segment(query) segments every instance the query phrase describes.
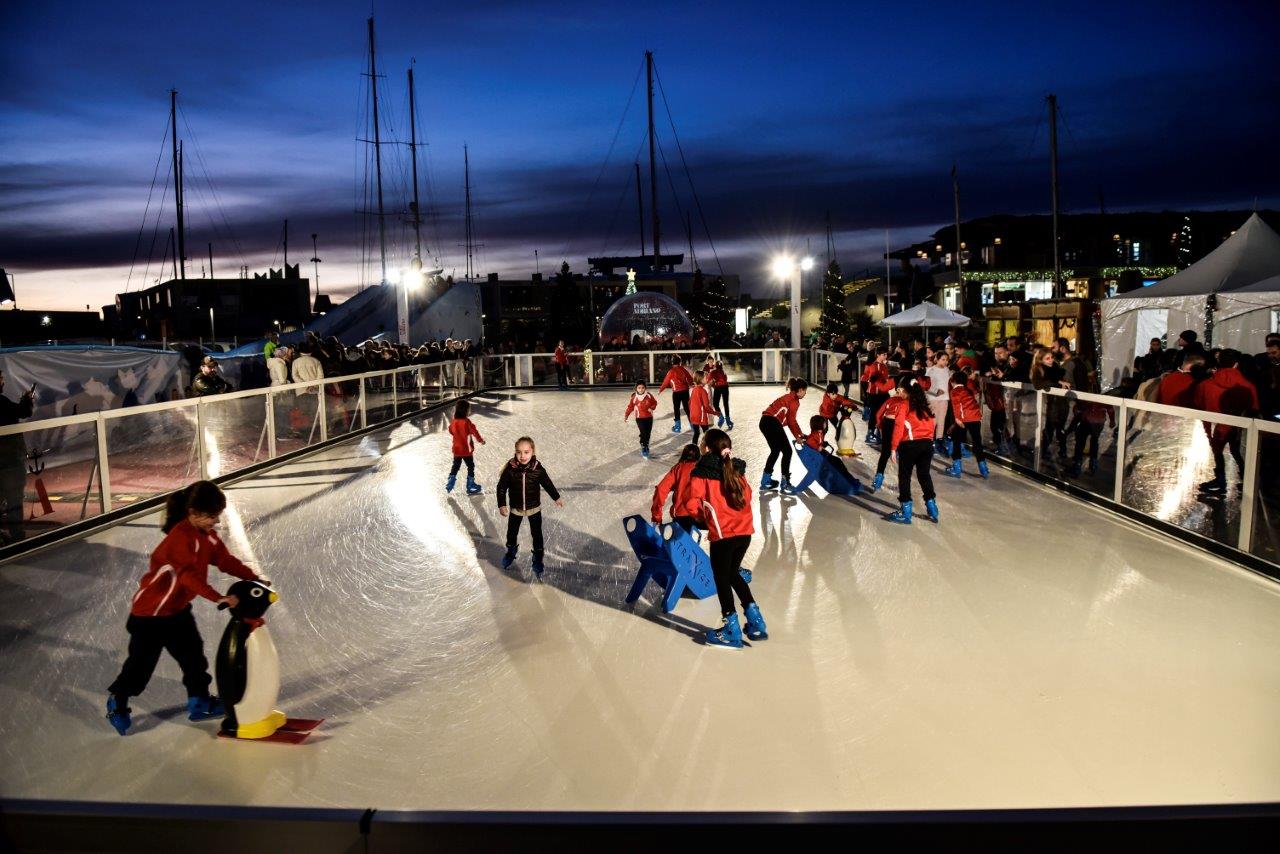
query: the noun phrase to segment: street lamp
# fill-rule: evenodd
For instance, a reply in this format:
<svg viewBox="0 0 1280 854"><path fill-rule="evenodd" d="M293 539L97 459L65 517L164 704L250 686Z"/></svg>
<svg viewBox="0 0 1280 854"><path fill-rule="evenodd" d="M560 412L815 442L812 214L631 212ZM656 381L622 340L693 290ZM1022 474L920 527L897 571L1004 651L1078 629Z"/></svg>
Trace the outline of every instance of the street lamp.
<svg viewBox="0 0 1280 854"><path fill-rule="evenodd" d="M801 296L804 272L813 268L815 261L809 256L797 262L789 256L776 256L772 263L773 274L787 286L790 292L791 347L796 348L800 347Z"/></svg>

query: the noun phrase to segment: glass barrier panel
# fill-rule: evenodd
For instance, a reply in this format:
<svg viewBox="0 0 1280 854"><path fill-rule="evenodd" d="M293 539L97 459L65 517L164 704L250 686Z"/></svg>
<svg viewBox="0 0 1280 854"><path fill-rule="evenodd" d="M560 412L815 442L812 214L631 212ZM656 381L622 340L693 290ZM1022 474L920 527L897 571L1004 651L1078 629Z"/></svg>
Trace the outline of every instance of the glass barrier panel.
<svg viewBox="0 0 1280 854"><path fill-rule="evenodd" d="M392 380L390 375L380 374L364 378L365 396L365 405L367 424L371 426L390 420L393 416L392 395L393 397Z"/></svg>
<svg viewBox="0 0 1280 854"><path fill-rule="evenodd" d="M736 351L730 348L719 351L728 378L731 383L744 382L761 382L763 378L763 351Z"/></svg>
<svg viewBox="0 0 1280 854"><path fill-rule="evenodd" d="M276 448L278 455L296 451L322 441L319 417L319 393L316 387L296 390L286 390L274 394L273 406L275 414Z"/></svg>
<svg viewBox="0 0 1280 854"><path fill-rule="evenodd" d="M523 378L523 384L538 386L549 385L558 385L553 356L549 355L534 355L529 357L529 363L531 368L532 378Z"/></svg>
<svg viewBox="0 0 1280 854"><path fill-rule="evenodd" d="M325 380L324 389L324 401L327 432L330 439L346 435L359 428L359 380L345 379Z"/></svg>
<svg viewBox="0 0 1280 854"><path fill-rule="evenodd" d="M1258 445L1260 454L1257 469L1257 487L1254 503L1252 537L1250 548L1252 554L1276 564L1280 564L1280 434L1260 430Z"/></svg>
<svg viewBox="0 0 1280 854"><path fill-rule="evenodd" d="M1013 461L1029 467L1034 464L1034 451L1037 440L1037 393L1029 387L1006 388L1008 447L1008 457Z"/></svg>
<svg viewBox="0 0 1280 854"><path fill-rule="evenodd" d="M1113 498L1116 463L1116 442L1118 435L1119 403L1113 404L1074 399L1071 403L1065 432L1069 455L1060 468L1065 468L1065 479L1079 488L1108 499Z"/></svg>
<svg viewBox="0 0 1280 854"><path fill-rule="evenodd" d="M16 542L102 513L97 466L97 437L95 421L47 429L37 429L16 435L0 437L0 543Z"/></svg>
<svg viewBox="0 0 1280 854"><path fill-rule="evenodd" d="M601 352L592 354L592 367L595 384L619 384L631 386L638 382L648 382L649 360L648 355L622 352Z"/></svg>
<svg viewBox="0 0 1280 854"><path fill-rule="evenodd" d="M1073 402L1065 397L1045 393L1031 398L1041 409L1039 427L1039 445L1040 451L1039 472L1052 477L1065 479L1070 463L1070 453L1067 434Z"/></svg>
<svg viewBox="0 0 1280 854"><path fill-rule="evenodd" d="M514 383L514 375L513 358L509 356L485 356L482 360L483 377L481 387L487 388L494 387L508 386Z"/></svg>
<svg viewBox="0 0 1280 854"><path fill-rule="evenodd" d="M124 417L107 419L107 442L113 509L118 509L158 495L176 490L198 478L196 447L196 414L194 406L149 412L131 413ZM260 450L259 460L267 458L268 450L265 441Z"/></svg>
<svg viewBox="0 0 1280 854"><path fill-rule="evenodd" d="M201 405L204 425L204 445L206 457L206 470L209 477L214 478L245 467L256 461L267 457L267 423L266 414L267 396L228 399L212 396L206 397ZM278 407L276 415L277 432L281 432L282 422L298 422L298 429L306 429L302 421L310 421L295 410L287 411ZM277 405L283 403L282 398L292 399L292 393L275 395Z"/></svg>
<svg viewBox="0 0 1280 854"><path fill-rule="evenodd" d="M1243 430L1214 424L1212 441L1201 419L1131 409L1127 433L1122 503L1161 520L1235 547L1238 543L1242 465L1238 465L1244 452ZM1215 482L1215 458L1220 459L1223 478L1221 490Z"/></svg>

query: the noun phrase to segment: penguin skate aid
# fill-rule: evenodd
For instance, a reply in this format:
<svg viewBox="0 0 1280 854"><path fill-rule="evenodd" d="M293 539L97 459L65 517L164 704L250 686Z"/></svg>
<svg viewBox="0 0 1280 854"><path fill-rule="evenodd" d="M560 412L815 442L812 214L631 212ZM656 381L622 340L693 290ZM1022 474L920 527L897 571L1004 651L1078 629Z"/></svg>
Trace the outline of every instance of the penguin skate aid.
<svg viewBox="0 0 1280 854"><path fill-rule="evenodd" d="M497 501L500 514L508 518L506 549L502 562L503 570L510 569L517 556L518 536L522 520L528 519L533 544L531 567L538 577L544 570L544 546L541 509L541 494L544 489L558 507L563 507L564 503L550 476L536 456L536 447L532 438L523 436L515 441L514 455L504 466L497 484Z"/></svg>

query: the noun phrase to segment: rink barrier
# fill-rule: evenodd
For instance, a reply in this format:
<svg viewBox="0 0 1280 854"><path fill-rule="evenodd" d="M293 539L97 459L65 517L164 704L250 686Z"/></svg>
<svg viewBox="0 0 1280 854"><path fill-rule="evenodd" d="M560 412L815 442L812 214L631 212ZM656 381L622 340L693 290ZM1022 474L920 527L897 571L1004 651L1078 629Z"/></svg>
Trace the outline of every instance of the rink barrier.
<svg viewBox="0 0 1280 854"><path fill-rule="evenodd" d="M1095 393L1061 389L1038 390L1028 383L1007 383L983 378L979 401L984 417L984 442L989 436L989 405L985 389L994 385L1033 404L1034 432L1028 447L1031 453L1030 466L1013 455L995 453L985 446L986 457L1002 466L1214 554L1274 580L1280 580L1280 563L1258 553L1255 535L1267 522L1259 511L1263 501L1260 491L1259 464L1263 435L1271 442L1280 443L1280 422L1267 419L1248 418ZM1225 542L1125 504L1126 456L1132 423L1147 415L1171 417L1190 422L1198 432L1202 424L1229 426L1243 431L1242 451L1245 461L1240 480L1242 488L1239 500L1238 531L1233 542ZM1098 403L1115 411L1116 425L1120 425L1114 446L1117 465L1106 495L1045 471L1047 455L1042 447L1048 399L1062 399L1067 406L1079 401ZM844 355L815 348L810 360L810 383L822 389L830 381L839 381L834 366ZM860 358L850 394L861 404L861 391L857 381L865 364ZM1229 487L1222 501L1232 500L1234 487Z"/></svg>
<svg viewBox="0 0 1280 854"><path fill-rule="evenodd" d="M0 427L0 437L39 433L42 439L68 428L92 427L92 441L75 443L74 450L63 455L65 465L80 465L88 474L83 492L74 493L74 501L87 509L94 494L100 510L80 519L0 547L0 563L155 511L175 488L199 478L225 485L295 460L312 452L367 434L455 402L458 398L474 394L478 361L458 361L374 371L270 387L40 420ZM174 468L186 464L183 476L174 484L123 506L115 506L112 476L111 428L145 419L160 413L171 414L192 429L191 443L174 448L180 453L165 461ZM210 411L238 401L257 401L261 408L255 420L240 425L242 443L221 447L212 432ZM298 448L281 450L277 414L280 404L308 401L315 411L308 413L308 439ZM251 450L253 462L223 469L219 462L222 455L237 453L248 459ZM334 403L325 389L354 386L354 390ZM343 427L338 431L330 418L341 414Z"/></svg>
<svg viewBox="0 0 1280 854"><path fill-rule="evenodd" d="M997 844L1026 848L1034 834L1053 834L1053 850L1074 850L1083 842L1133 838L1138 832L1149 845L1154 833L1178 841L1180 851L1193 841L1216 851L1237 839L1253 849L1280 817L1280 803L1200 805L935 810L696 812L583 811L385 810L374 808L316 808L224 805L85 802L0 799L0 832L13 850L80 851L92 841L94 850L116 852L182 851L198 853L306 851L310 854L347 854L354 851L401 852L427 850L428 845L456 850L464 846L487 850L516 843L555 845L558 850L585 850L587 844L617 850L643 850L670 845L674 831L683 843L714 844L741 840L778 846L799 841L829 842L831 831L839 831L848 843L917 841L952 846L961 838L967 847Z"/></svg>
<svg viewBox="0 0 1280 854"><path fill-rule="evenodd" d="M648 351L616 350L587 351L567 353L570 384L581 387L605 386L626 387L642 381L651 386L659 384L669 367L671 356L679 355L685 358L685 365L692 371L700 369L708 355L718 355L724 363L729 381L734 384L783 383L790 376L806 376L809 372L806 364L811 351L782 348L725 348L712 348ZM554 353L528 353L524 354L499 354L482 356L482 375L495 380L488 388L520 388L557 387ZM624 378L610 381L607 375L613 367L621 368ZM501 383L496 382L498 375L504 379Z"/></svg>

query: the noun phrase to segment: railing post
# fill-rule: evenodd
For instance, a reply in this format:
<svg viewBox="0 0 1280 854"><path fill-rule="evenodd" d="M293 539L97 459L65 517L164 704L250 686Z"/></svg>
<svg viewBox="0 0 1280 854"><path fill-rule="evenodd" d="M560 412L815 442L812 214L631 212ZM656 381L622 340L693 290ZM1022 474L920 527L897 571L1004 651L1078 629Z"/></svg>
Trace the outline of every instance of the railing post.
<svg viewBox="0 0 1280 854"><path fill-rule="evenodd" d="M198 468L200 480L209 480L205 442L203 404L205 398L201 397L197 400L196 411L197 418L196 445L198 460Z"/></svg>
<svg viewBox="0 0 1280 854"><path fill-rule="evenodd" d="M359 401L358 399L361 429L367 428L367 414L366 391L366 377L359 377L360 386Z"/></svg>
<svg viewBox="0 0 1280 854"><path fill-rule="evenodd" d="M652 384L656 382L655 369L655 355L651 350L648 354L648 384Z"/></svg>
<svg viewBox="0 0 1280 854"><path fill-rule="evenodd" d="M1121 398L1117 418L1117 438L1115 446L1116 452L1116 468L1114 480L1113 497L1114 502L1118 504L1122 503L1123 489L1123 475L1127 450L1128 416L1127 399Z"/></svg>
<svg viewBox="0 0 1280 854"><path fill-rule="evenodd" d="M110 483L107 434L107 421L99 411L96 423L96 437L99 484L100 512L105 514L113 509L113 498Z"/></svg>
<svg viewBox="0 0 1280 854"><path fill-rule="evenodd" d="M328 438L327 409L327 404L324 381L322 378L317 389L317 415L320 432L321 442L326 442Z"/></svg>
<svg viewBox="0 0 1280 854"><path fill-rule="evenodd" d="M268 458L273 459L277 456L277 429L275 417L275 392L267 392L266 411L266 419Z"/></svg>
<svg viewBox="0 0 1280 854"><path fill-rule="evenodd" d="M1044 416L1044 407L1047 396L1043 390L1036 390L1036 423L1034 443L1033 467L1035 471L1040 472L1043 449L1042 444L1042 439Z"/></svg>
<svg viewBox="0 0 1280 854"><path fill-rule="evenodd" d="M1245 429L1244 438L1246 446L1245 465L1243 475L1239 527L1238 547L1240 551L1248 553L1251 548L1254 511L1256 500L1260 431L1256 420L1250 419L1249 424Z"/></svg>
<svg viewBox="0 0 1280 854"><path fill-rule="evenodd" d="M398 394L399 374L393 371L390 375L392 392L393 415L393 419L398 417Z"/></svg>

